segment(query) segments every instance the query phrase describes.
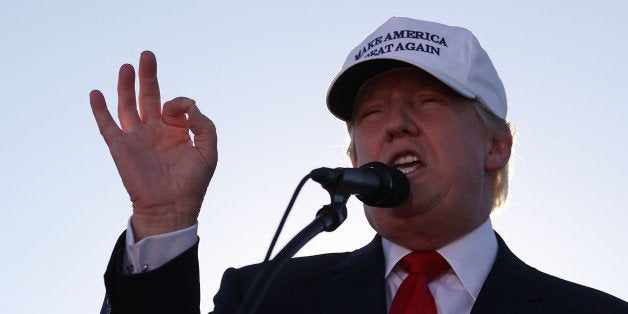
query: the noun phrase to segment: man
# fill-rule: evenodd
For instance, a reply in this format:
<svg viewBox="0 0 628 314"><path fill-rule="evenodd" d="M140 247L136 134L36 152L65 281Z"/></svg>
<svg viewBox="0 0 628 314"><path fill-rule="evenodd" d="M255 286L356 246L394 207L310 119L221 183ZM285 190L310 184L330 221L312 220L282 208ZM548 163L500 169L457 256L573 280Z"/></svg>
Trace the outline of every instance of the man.
<svg viewBox="0 0 628 314"><path fill-rule="evenodd" d="M365 206L366 217L378 235L369 245L354 252L293 259L285 266L259 307L258 313L537 313L627 313L628 306L625 302L599 291L568 282L537 271L516 258L492 229L489 216L492 209L504 201L507 190L507 167L511 152L512 136L505 118L507 110L504 88L488 56L473 35L466 29L394 16L386 22L352 51L328 92L327 106L334 115L346 122L351 139L349 153L354 167L373 161L380 161L404 171L410 182L410 197L401 205L390 210ZM90 97L95 117L133 202L134 211L127 230L116 243L105 277L107 296L103 310L115 313L198 313L199 297L196 220L206 190L217 163L216 134L212 122L200 112L192 100L180 97L165 103L161 112L154 55L146 51L140 58L139 115L136 109L133 67L122 65L118 84L120 128L113 121L99 92L93 91ZM235 313L260 268L259 264L226 271L219 291L214 298L215 313ZM188 137L188 129L194 134L194 143Z"/></svg>

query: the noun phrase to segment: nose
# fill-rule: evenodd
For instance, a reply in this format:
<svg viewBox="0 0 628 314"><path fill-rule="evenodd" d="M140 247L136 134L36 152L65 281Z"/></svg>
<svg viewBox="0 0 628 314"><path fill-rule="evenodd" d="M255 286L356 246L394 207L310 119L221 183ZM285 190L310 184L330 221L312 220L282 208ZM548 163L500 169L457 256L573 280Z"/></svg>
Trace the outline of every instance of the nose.
<svg viewBox="0 0 628 314"><path fill-rule="evenodd" d="M407 136L417 136L419 132L419 128L416 122L412 118L412 116L409 111L410 110L409 106L403 103L396 103L392 104L387 119L386 127L386 131L390 138L395 138Z"/></svg>

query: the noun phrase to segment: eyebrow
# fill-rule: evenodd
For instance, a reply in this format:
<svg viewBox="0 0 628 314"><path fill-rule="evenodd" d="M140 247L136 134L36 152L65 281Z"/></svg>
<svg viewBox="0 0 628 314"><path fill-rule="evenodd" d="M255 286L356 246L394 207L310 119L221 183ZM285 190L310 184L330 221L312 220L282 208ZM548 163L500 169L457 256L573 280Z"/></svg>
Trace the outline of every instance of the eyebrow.
<svg viewBox="0 0 628 314"><path fill-rule="evenodd" d="M372 92L366 92L362 93L357 93L353 103L354 106L361 103L365 102L374 97L374 93Z"/></svg>

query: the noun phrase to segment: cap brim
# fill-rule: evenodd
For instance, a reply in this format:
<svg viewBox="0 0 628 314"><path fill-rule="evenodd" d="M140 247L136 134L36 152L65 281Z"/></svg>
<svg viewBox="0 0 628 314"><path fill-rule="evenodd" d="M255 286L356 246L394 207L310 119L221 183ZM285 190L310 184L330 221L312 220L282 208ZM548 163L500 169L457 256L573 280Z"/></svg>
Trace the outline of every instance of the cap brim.
<svg viewBox="0 0 628 314"><path fill-rule="evenodd" d="M401 60L385 58L379 59L376 58L363 61L355 64L339 74L332 83L327 95L327 106L331 113L338 118L346 122L350 121L352 117L353 104L357 93L361 86L369 80L379 74L395 69L412 67L422 69L447 85L466 98L474 99L477 97L457 82L429 68Z"/></svg>

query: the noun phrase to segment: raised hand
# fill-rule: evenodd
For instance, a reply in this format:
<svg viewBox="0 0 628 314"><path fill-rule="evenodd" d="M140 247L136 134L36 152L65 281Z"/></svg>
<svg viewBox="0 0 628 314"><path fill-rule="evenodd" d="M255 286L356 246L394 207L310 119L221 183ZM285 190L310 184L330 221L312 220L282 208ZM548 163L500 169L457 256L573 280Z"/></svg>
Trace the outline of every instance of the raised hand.
<svg viewBox="0 0 628 314"><path fill-rule="evenodd" d="M130 196L133 206L132 224L136 241L148 236L165 233L189 227L196 222L206 190L215 170L217 161L217 138L214 124L210 119L201 113L192 99L178 97L161 105L159 87L156 73L157 69L156 58L152 52L146 51L141 54L139 69L139 114L136 102L134 67L129 64L121 65L118 82L118 114L121 128L116 124L107 108L102 92L95 90L90 93L90 101L93 113L101 133L108 146L124 185ZM193 142L190 137L189 130L194 134Z"/></svg>

